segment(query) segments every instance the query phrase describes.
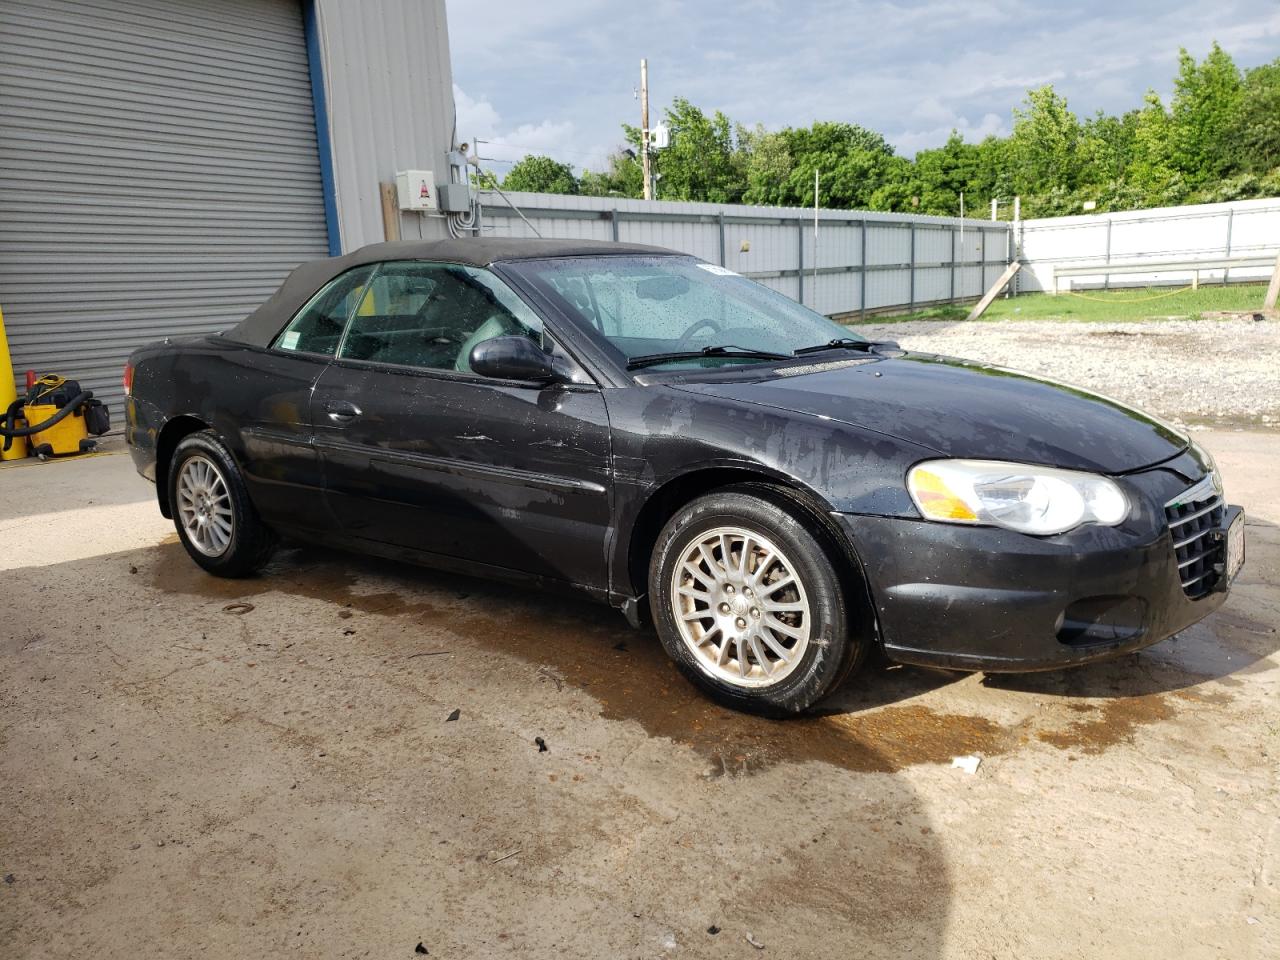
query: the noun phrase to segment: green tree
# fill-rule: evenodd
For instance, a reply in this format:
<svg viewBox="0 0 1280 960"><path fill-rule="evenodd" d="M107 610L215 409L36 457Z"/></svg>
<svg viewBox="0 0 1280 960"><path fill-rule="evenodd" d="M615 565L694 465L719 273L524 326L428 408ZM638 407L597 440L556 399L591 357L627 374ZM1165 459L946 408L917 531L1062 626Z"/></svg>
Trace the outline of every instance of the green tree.
<svg viewBox="0 0 1280 960"><path fill-rule="evenodd" d="M579 184L570 166L545 156L535 155L527 155L512 167L502 181L502 190L513 191L564 194L578 194Z"/></svg>
<svg viewBox="0 0 1280 960"><path fill-rule="evenodd" d="M882 165L878 181L864 206L872 210L894 212L922 212L920 195L921 185L917 177L917 171L912 161L900 156L889 157Z"/></svg>
<svg viewBox="0 0 1280 960"><path fill-rule="evenodd" d="M958 216L960 195L964 191L969 204L990 198L990 191L980 196L974 189L982 154L981 147L966 143L958 132L953 130L946 144L940 148L918 151L914 161L914 195L919 198L915 209L923 213L950 216Z"/></svg>
<svg viewBox="0 0 1280 960"><path fill-rule="evenodd" d="M1134 154L1134 141L1137 123L1138 111L1131 111L1122 117L1111 116L1099 111L1095 116L1084 121L1079 142L1079 182L1084 185L1099 186L1122 180Z"/></svg>
<svg viewBox="0 0 1280 960"><path fill-rule="evenodd" d="M843 209L868 208L874 193L887 182L894 164L894 151L882 135L855 124L819 121L807 128L787 128L781 132L793 161L782 191L782 202L789 205L810 206L814 203L814 170L820 173L820 204L825 207Z"/></svg>
<svg viewBox="0 0 1280 960"><path fill-rule="evenodd" d="M1130 164L1126 169L1126 179L1138 199L1137 206L1157 206L1180 203L1186 192L1185 181L1172 162L1172 121L1158 95L1150 89L1145 96L1143 108L1137 112L1134 123L1133 152Z"/></svg>
<svg viewBox="0 0 1280 960"><path fill-rule="evenodd" d="M732 121L719 110L709 116L686 99L677 97L664 113L670 132L670 146L654 153L655 170L661 175L659 194L661 198L726 203L739 203L746 189L742 159L738 154Z"/></svg>
<svg viewBox="0 0 1280 960"><path fill-rule="evenodd" d="M761 125L753 129L739 128L738 136L740 163L745 170L746 189L743 194L743 202L750 204L769 205L781 205L787 201L787 186L794 163L789 147L787 137L781 133L765 131Z"/></svg>
<svg viewBox="0 0 1280 960"><path fill-rule="evenodd" d="M1080 122L1068 107L1066 99L1057 94L1050 84L1028 91L1021 108L1014 108L1014 127L1011 143L1014 165L1014 188L1023 195L1050 191L1054 188L1070 189L1076 185L1079 163L1077 149L1081 134Z"/></svg>
<svg viewBox="0 0 1280 960"><path fill-rule="evenodd" d="M1241 159L1240 166L1254 172L1270 171L1280 167L1280 57L1271 62L1248 70L1244 76L1239 105L1227 138Z"/></svg>
<svg viewBox="0 0 1280 960"><path fill-rule="evenodd" d="M502 186L499 179L492 171L477 169L473 169L470 175L471 180L471 184L474 189L491 189Z"/></svg>
<svg viewBox="0 0 1280 960"><path fill-rule="evenodd" d="M1230 135L1241 106L1243 82L1240 73L1229 55L1215 42L1205 60L1200 64L1184 49L1180 49L1179 66L1170 112L1169 153L1171 164L1189 185L1197 185L1222 176L1236 166L1238 154L1231 141Z"/></svg>
<svg viewBox="0 0 1280 960"><path fill-rule="evenodd" d="M654 155L660 198L807 207L813 203L814 171L821 173L820 203L828 208L869 209L950 215L958 213L961 192L975 214L995 197L1003 214L1011 214L1011 197L1020 194L1025 217L1078 213L1090 200L1100 212L1280 194L1280 59L1242 73L1216 43L1201 64L1183 50L1169 108L1149 90L1141 107L1116 116L1099 112L1081 122L1051 85L1029 90L1014 114L1013 135L968 143L954 130L944 145L919 151L914 158L898 157L883 135L851 123L821 121L774 131L737 125L721 112L708 113L679 97L665 113L672 133L672 146ZM641 197L640 131L624 124L627 147L612 155L604 172L583 172L578 188L587 195Z"/></svg>
<svg viewBox="0 0 1280 960"><path fill-rule="evenodd" d="M643 175L641 165L635 150L628 148L620 148L608 157L606 170L599 172L584 170L579 182L580 194L592 196L609 196L631 198L639 198L643 196Z"/></svg>
<svg viewBox="0 0 1280 960"><path fill-rule="evenodd" d="M1014 183L1014 161L1010 138L1000 138L990 134L976 146L977 163L973 178L965 194L971 206L981 200L999 199L1008 200L1015 194Z"/></svg>

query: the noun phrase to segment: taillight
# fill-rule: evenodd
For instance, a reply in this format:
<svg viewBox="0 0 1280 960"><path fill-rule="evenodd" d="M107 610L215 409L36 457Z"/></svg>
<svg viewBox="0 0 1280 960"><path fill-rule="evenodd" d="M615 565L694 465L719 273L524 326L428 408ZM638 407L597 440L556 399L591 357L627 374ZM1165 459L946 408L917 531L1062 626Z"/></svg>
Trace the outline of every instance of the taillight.
<svg viewBox="0 0 1280 960"><path fill-rule="evenodd" d="M125 366L122 379L123 389L126 396L131 396L134 377L134 368L132 364L127 362Z"/></svg>

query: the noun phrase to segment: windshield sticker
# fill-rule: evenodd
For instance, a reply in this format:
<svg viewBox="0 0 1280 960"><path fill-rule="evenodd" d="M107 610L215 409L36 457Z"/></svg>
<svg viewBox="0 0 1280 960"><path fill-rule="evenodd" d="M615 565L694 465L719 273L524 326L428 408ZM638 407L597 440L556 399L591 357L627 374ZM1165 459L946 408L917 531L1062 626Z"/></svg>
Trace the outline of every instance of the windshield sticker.
<svg viewBox="0 0 1280 960"><path fill-rule="evenodd" d="M718 276L741 276L735 272L724 267L708 263L699 262L696 266L705 271Z"/></svg>
<svg viewBox="0 0 1280 960"><path fill-rule="evenodd" d="M296 350L300 336L300 332L296 331L290 331L283 336L280 345L282 349L289 350Z"/></svg>

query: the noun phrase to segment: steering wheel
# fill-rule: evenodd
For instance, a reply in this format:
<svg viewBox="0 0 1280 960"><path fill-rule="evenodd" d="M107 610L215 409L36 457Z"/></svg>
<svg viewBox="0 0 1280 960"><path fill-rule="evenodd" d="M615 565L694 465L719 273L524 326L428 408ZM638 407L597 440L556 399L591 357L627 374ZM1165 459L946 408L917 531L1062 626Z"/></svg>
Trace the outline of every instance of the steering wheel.
<svg viewBox="0 0 1280 960"><path fill-rule="evenodd" d="M708 328L713 332L720 332L724 329L717 321L710 319L697 320L685 330L678 340L675 348L676 352L682 352L688 350L694 335L704 328Z"/></svg>

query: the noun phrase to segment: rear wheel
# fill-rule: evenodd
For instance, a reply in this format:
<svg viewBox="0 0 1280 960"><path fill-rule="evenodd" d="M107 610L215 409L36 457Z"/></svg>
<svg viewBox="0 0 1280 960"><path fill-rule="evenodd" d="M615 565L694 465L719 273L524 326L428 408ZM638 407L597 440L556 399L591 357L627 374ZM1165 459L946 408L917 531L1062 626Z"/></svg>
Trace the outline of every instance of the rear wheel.
<svg viewBox="0 0 1280 960"><path fill-rule="evenodd" d="M224 444L210 431L200 431L185 437L175 448L169 471L169 502L178 536L192 559L210 573L226 577L243 577L257 571L268 561L276 545L276 538L261 520L251 502L238 467Z"/></svg>
<svg viewBox="0 0 1280 960"><path fill-rule="evenodd" d="M741 710L772 716L789 716L806 710L837 687L865 655L870 641L854 632L839 571L820 535L810 529L803 511L782 498L743 489L718 492L693 501L672 517L660 534L651 560L649 584L655 622L664 647L686 676L721 702Z"/></svg>

